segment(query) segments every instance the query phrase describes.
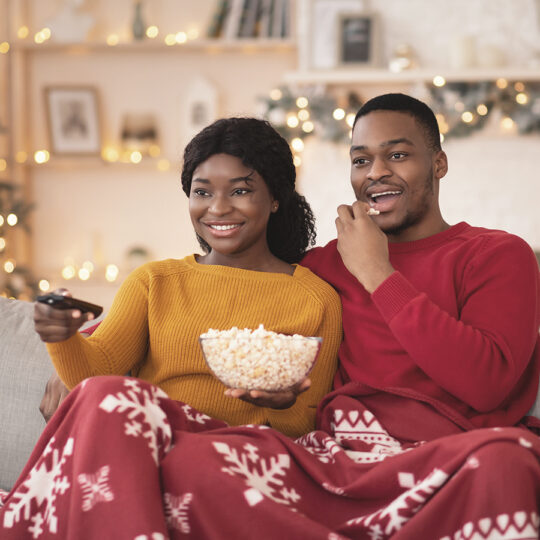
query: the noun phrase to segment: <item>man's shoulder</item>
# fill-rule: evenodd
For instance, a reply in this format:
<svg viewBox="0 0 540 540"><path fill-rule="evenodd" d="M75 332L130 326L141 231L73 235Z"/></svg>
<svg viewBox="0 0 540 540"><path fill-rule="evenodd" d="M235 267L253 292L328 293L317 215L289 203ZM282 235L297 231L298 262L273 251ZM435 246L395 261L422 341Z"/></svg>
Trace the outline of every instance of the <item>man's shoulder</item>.
<svg viewBox="0 0 540 540"><path fill-rule="evenodd" d="M313 267L339 256L337 249L337 239L333 239L324 246L317 246L307 251L300 264L311 269Z"/></svg>

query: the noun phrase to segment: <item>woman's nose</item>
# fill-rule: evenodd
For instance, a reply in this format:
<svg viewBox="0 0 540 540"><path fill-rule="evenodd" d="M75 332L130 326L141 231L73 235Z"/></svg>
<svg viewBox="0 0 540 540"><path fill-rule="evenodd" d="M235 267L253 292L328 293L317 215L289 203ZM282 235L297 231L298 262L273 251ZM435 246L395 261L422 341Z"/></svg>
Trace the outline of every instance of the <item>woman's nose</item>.
<svg viewBox="0 0 540 540"><path fill-rule="evenodd" d="M228 197L217 195L215 195L212 199L209 209L210 212L217 215L223 215L229 212L231 208L231 205Z"/></svg>

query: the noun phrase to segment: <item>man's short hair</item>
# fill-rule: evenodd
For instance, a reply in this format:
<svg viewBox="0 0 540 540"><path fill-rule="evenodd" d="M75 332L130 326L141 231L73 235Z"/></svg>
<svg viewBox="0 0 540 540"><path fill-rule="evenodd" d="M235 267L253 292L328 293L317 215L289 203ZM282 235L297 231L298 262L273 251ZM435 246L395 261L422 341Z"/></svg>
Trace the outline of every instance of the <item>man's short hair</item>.
<svg viewBox="0 0 540 540"><path fill-rule="evenodd" d="M441 150L440 133L437 120L433 112L430 107L421 101L408 95L400 93L390 93L375 97L365 103L357 113L355 119L353 127L360 118L374 111L383 110L401 112L410 115L415 119L425 132L426 141L431 149L437 151Z"/></svg>

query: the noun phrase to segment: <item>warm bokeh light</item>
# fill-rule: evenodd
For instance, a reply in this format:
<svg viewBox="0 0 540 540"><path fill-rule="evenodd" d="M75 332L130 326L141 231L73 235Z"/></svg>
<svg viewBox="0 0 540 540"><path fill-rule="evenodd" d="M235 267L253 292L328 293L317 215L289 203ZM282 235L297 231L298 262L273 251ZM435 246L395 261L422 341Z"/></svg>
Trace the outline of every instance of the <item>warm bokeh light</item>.
<svg viewBox="0 0 540 540"><path fill-rule="evenodd" d="M117 266L113 264L110 264L106 266L105 275L105 279L109 282L113 282L117 279L119 274L119 270Z"/></svg>
<svg viewBox="0 0 540 540"><path fill-rule="evenodd" d="M101 153L102 157L105 161L111 162L115 162L118 161L119 157L119 152L116 148L108 146L103 148Z"/></svg>
<svg viewBox="0 0 540 540"><path fill-rule="evenodd" d="M514 121L510 117L506 117L502 119L501 124L502 128L506 130L510 130L513 129L514 125Z"/></svg>
<svg viewBox="0 0 540 540"><path fill-rule="evenodd" d="M302 130L306 133L310 133L314 130L314 126L313 122L309 121L302 123Z"/></svg>
<svg viewBox="0 0 540 540"><path fill-rule="evenodd" d="M15 155L15 161L20 164L21 164L25 163L28 158L28 155L26 151L18 151Z"/></svg>
<svg viewBox="0 0 540 540"><path fill-rule="evenodd" d="M94 264L90 261L86 260L88 261L83 262L82 267L83 268L87 270L87 271L91 273L94 269Z"/></svg>
<svg viewBox="0 0 540 540"><path fill-rule="evenodd" d="M20 39L24 39L28 37L29 33L29 29L27 26L23 25L17 30L17 37Z"/></svg>
<svg viewBox="0 0 540 540"><path fill-rule="evenodd" d="M309 103L308 99L305 97L302 96L297 98L296 103L297 107L302 109L307 107Z"/></svg>
<svg viewBox="0 0 540 540"><path fill-rule="evenodd" d="M6 273L12 273L15 269L16 266L15 261L14 261L10 259L4 263L4 269Z"/></svg>
<svg viewBox="0 0 540 540"><path fill-rule="evenodd" d="M72 265L67 265L62 269L61 274L64 280L69 280L75 277L76 273L75 267Z"/></svg>
<svg viewBox="0 0 540 540"><path fill-rule="evenodd" d="M4 225L4 221L5 221L3 216L1 214L0 217L0 227Z"/></svg>
<svg viewBox="0 0 540 540"><path fill-rule="evenodd" d="M446 83L445 77L438 75L433 78L433 82L434 86L439 87L443 87Z"/></svg>
<svg viewBox="0 0 540 540"><path fill-rule="evenodd" d="M7 222L9 226L15 226L18 222L18 218L16 214L12 213L10 213L6 218L6 222Z"/></svg>
<svg viewBox="0 0 540 540"><path fill-rule="evenodd" d="M275 101L277 101L281 99L282 97L282 92L280 89L276 88L270 91L270 98Z"/></svg>
<svg viewBox="0 0 540 540"><path fill-rule="evenodd" d="M466 123L471 123L474 119L474 115L469 111L465 111L461 116L462 121Z"/></svg>
<svg viewBox="0 0 540 540"><path fill-rule="evenodd" d="M90 272L85 268L80 268L78 272L78 276L80 280L85 281L89 279L90 277Z"/></svg>
<svg viewBox="0 0 540 540"><path fill-rule="evenodd" d="M6 246L6 242L4 238L2 237L0 237L0 252L4 250Z"/></svg>
<svg viewBox="0 0 540 540"><path fill-rule="evenodd" d="M41 30L41 33L45 40L47 40L51 38L51 32L50 28L46 27Z"/></svg>
<svg viewBox="0 0 540 540"><path fill-rule="evenodd" d="M445 139L444 135L441 133L440 136L440 142L443 143Z"/></svg>
<svg viewBox="0 0 540 540"><path fill-rule="evenodd" d="M524 83L520 82L516 82L514 85L514 89L518 92L522 92L525 90L525 86Z"/></svg>
<svg viewBox="0 0 540 540"><path fill-rule="evenodd" d="M459 101L457 101L454 105L454 109L458 112L463 112L465 109L465 105L463 102Z"/></svg>
<svg viewBox="0 0 540 540"><path fill-rule="evenodd" d="M496 85L499 89L503 89L507 88L508 84L508 82L507 80L503 78L500 78L496 80Z"/></svg>
<svg viewBox="0 0 540 540"><path fill-rule="evenodd" d="M48 162L50 158L50 153L46 150L39 150L34 153L34 159L36 163L41 164Z"/></svg>
<svg viewBox="0 0 540 540"><path fill-rule="evenodd" d="M305 121L309 119L310 118L310 114L308 110L304 109L301 109L298 113L297 115L298 117L301 121Z"/></svg>
<svg viewBox="0 0 540 540"><path fill-rule="evenodd" d="M155 158L159 156L161 152L161 151L160 147L156 144L151 144L148 149L148 152L149 156Z"/></svg>
<svg viewBox="0 0 540 540"><path fill-rule="evenodd" d="M286 122L287 124L290 128L294 128L298 126L299 124L299 120L297 116L292 114L288 114Z"/></svg>
<svg viewBox="0 0 540 540"><path fill-rule="evenodd" d="M146 36L151 39L153 39L157 37L159 33L159 30L157 26L153 25L150 25L146 30Z"/></svg>
<svg viewBox="0 0 540 540"><path fill-rule="evenodd" d="M120 39L118 34L114 33L107 35L106 41L109 46L115 46L119 43Z"/></svg>
<svg viewBox="0 0 540 540"><path fill-rule="evenodd" d="M488 109L486 105L484 104L479 104L476 109L478 114L481 116L483 116L487 115L488 111Z"/></svg>
<svg viewBox="0 0 540 540"><path fill-rule="evenodd" d="M336 108L333 112L333 118L336 120L341 120L345 118L345 113L344 109L340 108Z"/></svg>
<svg viewBox="0 0 540 540"><path fill-rule="evenodd" d="M299 137L292 139L291 144L292 147L294 151L299 152L301 152L304 148L304 143Z"/></svg>
<svg viewBox="0 0 540 540"><path fill-rule="evenodd" d="M157 166L158 170L164 172L169 170L170 168L170 164L169 160L165 159L160 159L157 164Z"/></svg>
<svg viewBox="0 0 540 540"><path fill-rule="evenodd" d="M527 94L521 92L516 95L515 99L518 104L523 105L528 103L528 98Z"/></svg>
<svg viewBox="0 0 540 540"><path fill-rule="evenodd" d="M348 113L350 114L347 114L345 119L348 126L352 128L354 124L354 121L356 117L356 114L352 113Z"/></svg>
<svg viewBox="0 0 540 540"><path fill-rule="evenodd" d="M5 159L1 158L0 159L0 172L2 172L6 170L7 168L7 161Z"/></svg>
<svg viewBox="0 0 540 540"><path fill-rule="evenodd" d="M171 46L176 44L176 39L174 34L167 34L167 35L164 40L166 44L166 45Z"/></svg>
<svg viewBox="0 0 540 540"><path fill-rule="evenodd" d="M185 43L187 40L187 36L186 32L181 31L175 34L175 39L176 43L181 44Z"/></svg>
<svg viewBox="0 0 540 540"><path fill-rule="evenodd" d="M302 161L300 156L296 155L295 155L293 159L293 162L295 167L299 167L301 165Z"/></svg>
<svg viewBox="0 0 540 540"><path fill-rule="evenodd" d="M0 54L6 54L8 53L10 49L10 44L6 41L4 41L0 43Z"/></svg>
<svg viewBox="0 0 540 540"><path fill-rule="evenodd" d="M187 35L188 39L193 40L197 39L199 37L200 33L199 29L197 28L192 28L188 30Z"/></svg>
<svg viewBox="0 0 540 540"><path fill-rule="evenodd" d="M142 155L141 152L137 151L132 151L130 154L130 160L132 163L136 164L140 163L142 159Z"/></svg>
<svg viewBox="0 0 540 540"><path fill-rule="evenodd" d="M40 291L45 292L49 290L50 288L50 283L45 279L43 279L39 281L38 286L40 290Z"/></svg>

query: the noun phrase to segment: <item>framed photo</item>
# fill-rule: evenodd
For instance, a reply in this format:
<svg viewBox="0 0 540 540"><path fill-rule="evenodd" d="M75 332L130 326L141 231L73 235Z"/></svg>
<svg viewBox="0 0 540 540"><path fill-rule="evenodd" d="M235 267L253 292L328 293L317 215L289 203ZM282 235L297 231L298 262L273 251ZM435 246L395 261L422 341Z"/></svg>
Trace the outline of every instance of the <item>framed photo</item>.
<svg viewBox="0 0 540 540"><path fill-rule="evenodd" d="M375 67L378 62L378 36L379 32L378 27L378 19L376 15L372 13L345 12L339 14L337 21L338 27L337 31L338 45L338 56L336 64L339 66L349 66L353 65L371 67Z"/></svg>
<svg viewBox="0 0 540 540"><path fill-rule="evenodd" d="M101 151L100 128L97 93L94 87L46 87L45 94L51 149L52 153L62 155L99 155Z"/></svg>

